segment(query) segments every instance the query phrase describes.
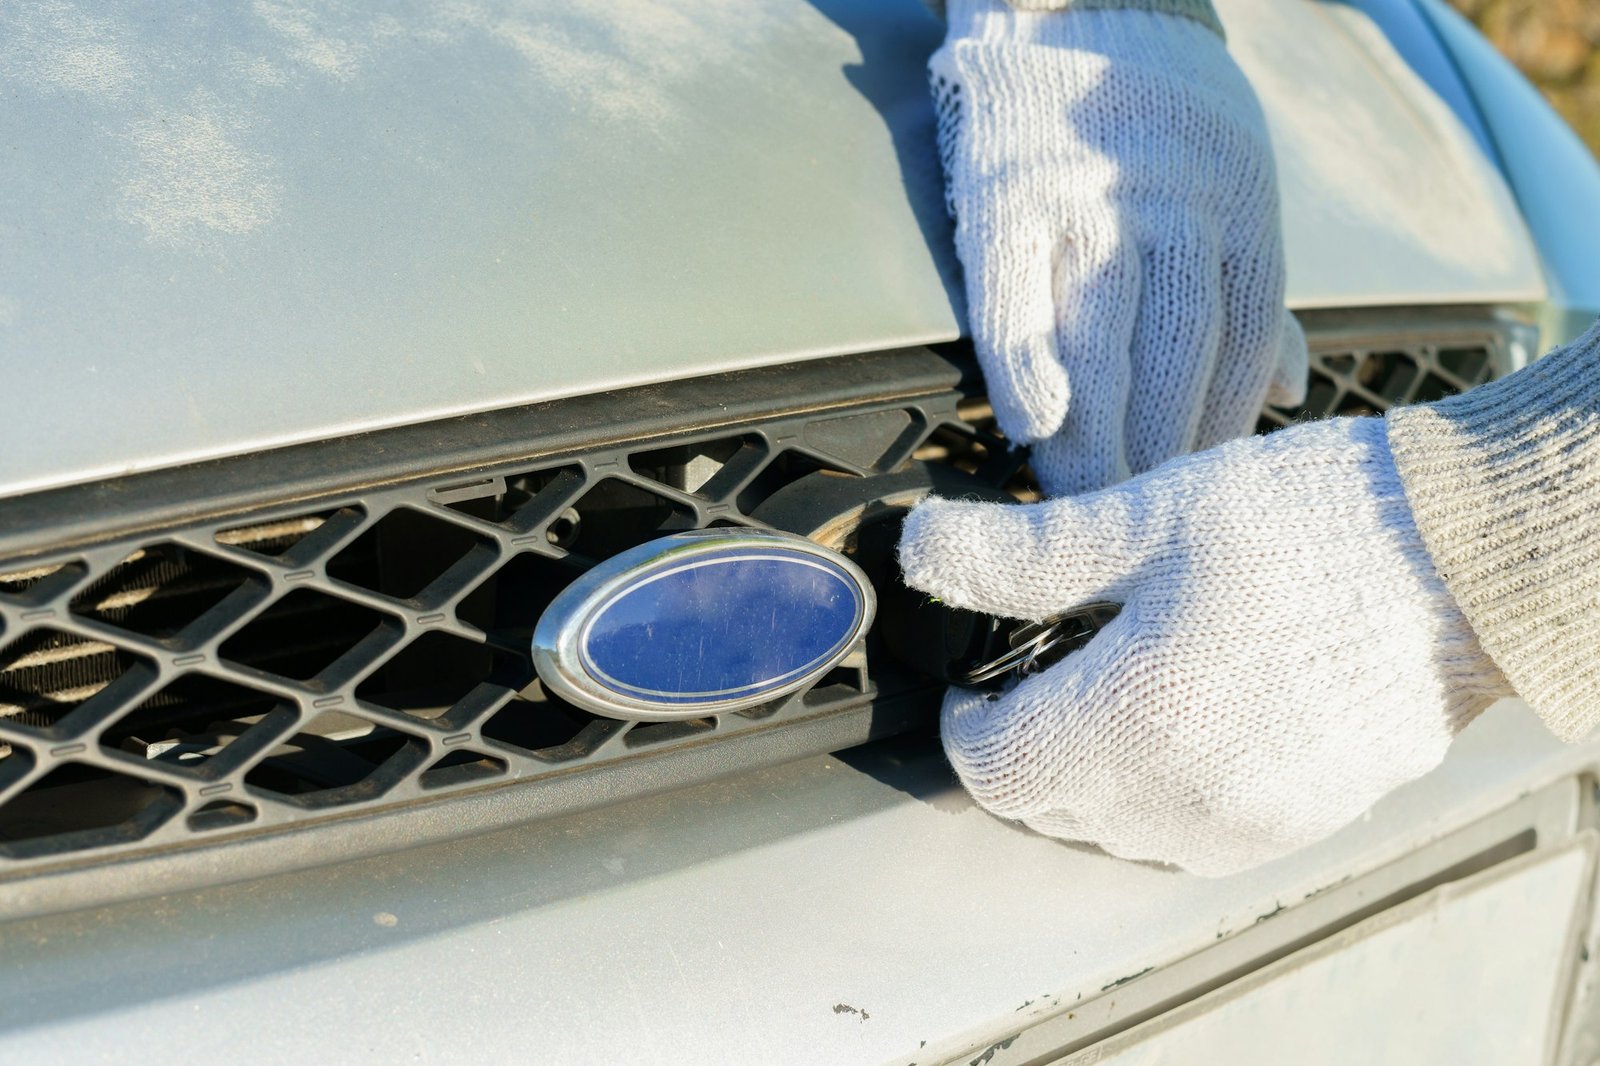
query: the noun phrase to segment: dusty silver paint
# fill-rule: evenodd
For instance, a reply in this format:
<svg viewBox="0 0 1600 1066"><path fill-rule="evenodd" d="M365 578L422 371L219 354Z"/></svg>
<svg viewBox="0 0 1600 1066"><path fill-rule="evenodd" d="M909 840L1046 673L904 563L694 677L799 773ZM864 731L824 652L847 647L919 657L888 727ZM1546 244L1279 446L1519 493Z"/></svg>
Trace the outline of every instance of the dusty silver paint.
<svg viewBox="0 0 1600 1066"><path fill-rule="evenodd" d="M918 0L656 0L477 0L328 7L259 0L247 7L145 3L78 8L69 0L12 0L0 9L0 353L9 403L0 441L0 494L596 389L955 336L961 319L922 66L941 30ZM1281 157L1293 302L1303 306L1535 298L1543 291L1527 240L1499 181L1453 116L1407 71L1365 17L1342 5L1221 0L1236 54L1261 89Z"/></svg>
<svg viewBox="0 0 1600 1066"><path fill-rule="evenodd" d="M1201 879L1060 844L987 816L962 795L935 747L886 749L812 760L509 832L242 885L0 926L0 1062L163 1063L204 1050L231 1063L326 1061L332 1046L363 1061L745 1063L757 1062L896 1063L944 1061L975 1038L999 1042L1149 967L1164 967L1241 931L1298 936L1294 909L1309 897L1406 854L1600 760L1600 745L1562 746L1522 706L1502 704L1469 727L1437 771L1385 799L1372 814L1319 846L1234 878ZM1095 1007L1114 1020L1117 997Z"/></svg>
<svg viewBox="0 0 1600 1066"><path fill-rule="evenodd" d="M1307 1066L1348 1066L1349 1062L1436 1063L1470 1066L1586 1061L1556 1054L1580 934L1587 923L1595 841L1592 835L1412 900L1305 949L1242 980L1057 1066L1145 1066L1161 1062L1208 1066L1279 1062Z"/></svg>
<svg viewBox="0 0 1600 1066"><path fill-rule="evenodd" d="M1600 241L1600 163L1540 94L1462 18L1440 0L1421 0L1421 6L1447 45L1484 114L1545 265L1553 304L1547 327L1552 343L1574 339L1600 312L1600 260L1594 252Z"/></svg>
<svg viewBox="0 0 1600 1066"><path fill-rule="evenodd" d="M1291 301L1300 306L1317 306L1537 300L1545 295L1537 257L1505 182L1464 123L1414 73L1368 15L1347 4L1272 0L1218 0L1217 7L1229 31L1230 48L1260 93L1276 149L1283 200Z"/></svg>
<svg viewBox="0 0 1600 1066"><path fill-rule="evenodd" d="M1441 42L1438 34L1418 5L1419 0L1337 0L1360 11L1377 26L1404 61L1452 111L1488 155L1494 156L1496 151L1479 109L1450 54Z"/></svg>
<svg viewBox="0 0 1600 1066"><path fill-rule="evenodd" d="M260 0L248 5L9 3L0 6L0 345L8 405L0 456L0 493L605 387L957 335L948 245L923 66L941 31L917 0L878 3L722 0L547 0L323 6Z"/></svg>

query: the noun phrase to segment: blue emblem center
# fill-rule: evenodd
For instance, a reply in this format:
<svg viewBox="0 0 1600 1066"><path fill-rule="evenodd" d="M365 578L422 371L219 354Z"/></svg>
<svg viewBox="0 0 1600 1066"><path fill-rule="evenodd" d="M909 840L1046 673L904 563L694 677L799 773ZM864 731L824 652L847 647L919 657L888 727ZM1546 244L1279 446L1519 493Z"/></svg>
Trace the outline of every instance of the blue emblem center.
<svg viewBox="0 0 1600 1066"><path fill-rule="evenodd" d="M591 613L578 646L586 673L600 685L621 695L665 705L751 698L778 689L841 653L855 636L866 607L859 587L843 569L818 556L752 550L747 547L721 555L703 555L617 590Z"/></svg>

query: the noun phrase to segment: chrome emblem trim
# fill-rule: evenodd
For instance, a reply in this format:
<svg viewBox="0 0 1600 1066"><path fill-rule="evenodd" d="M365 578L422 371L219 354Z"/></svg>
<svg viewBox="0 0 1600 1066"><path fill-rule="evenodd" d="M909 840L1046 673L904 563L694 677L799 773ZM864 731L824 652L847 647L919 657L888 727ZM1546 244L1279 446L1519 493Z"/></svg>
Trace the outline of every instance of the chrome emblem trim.
<svg viewBox="0 0 1600 1066"><path fill-rule="evenodd" d="M552 693L576 705L610 717L642 721L682 720L764 704L800 689L833 668L856 647L874 619L877 598L867 577L850 559L799 536L774 531L716 529L673 534L629 550L596 566L559 593L539 619L532 640L532 657L541 680Z"/></svg>

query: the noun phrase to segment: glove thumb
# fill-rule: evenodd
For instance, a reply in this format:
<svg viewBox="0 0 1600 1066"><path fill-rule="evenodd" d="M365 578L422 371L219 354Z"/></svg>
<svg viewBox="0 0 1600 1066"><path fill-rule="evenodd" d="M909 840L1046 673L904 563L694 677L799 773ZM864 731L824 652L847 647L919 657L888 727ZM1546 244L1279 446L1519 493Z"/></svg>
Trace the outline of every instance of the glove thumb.
<svg viewBox="0 0 1600 1066"><path fill-rule="evenodd" d="M1095 601L1127 602L1137 570L1144 560L1139 512L1128 494L1115 489L1080 497L1059 499L1029 506L928 499L907 516L899 547L899 558L906 583L957 607L1011 618L1043 619Z"/></svg>

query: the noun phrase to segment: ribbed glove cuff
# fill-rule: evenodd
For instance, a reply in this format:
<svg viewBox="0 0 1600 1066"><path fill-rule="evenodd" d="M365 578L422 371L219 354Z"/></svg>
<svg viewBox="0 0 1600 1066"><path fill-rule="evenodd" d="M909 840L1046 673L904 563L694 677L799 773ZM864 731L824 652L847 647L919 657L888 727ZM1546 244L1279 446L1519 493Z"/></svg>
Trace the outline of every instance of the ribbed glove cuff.
<svg viewBox="0 0 1600 1066"><path fill-rule="evenodd" d="M1420 533L1439 573L1489 656L1556 735L1571 743L1600 725L1600 327L1599 323L1571 346L1555 351L1515 375L1434 404L1398 409L1388 416L1388 440Z"/></svg>

